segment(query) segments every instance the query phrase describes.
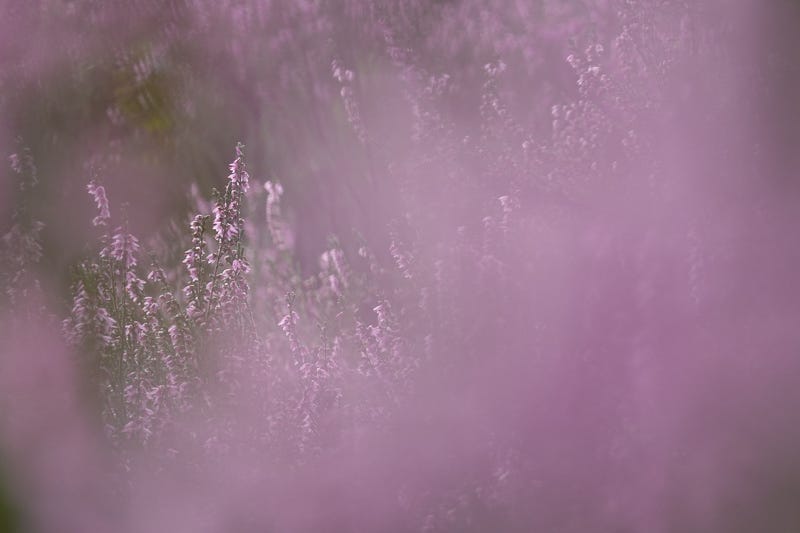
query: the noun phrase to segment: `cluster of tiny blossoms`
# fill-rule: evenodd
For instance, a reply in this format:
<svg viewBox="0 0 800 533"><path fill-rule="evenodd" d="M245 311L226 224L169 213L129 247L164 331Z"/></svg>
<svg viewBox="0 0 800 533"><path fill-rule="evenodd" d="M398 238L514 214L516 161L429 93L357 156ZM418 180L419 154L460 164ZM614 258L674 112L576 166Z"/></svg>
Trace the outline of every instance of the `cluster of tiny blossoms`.
<svg viewBox="0 0 800 533"><path fill-rule="evenodd" d="M365 421L387 411L399 393L395 389L415 365L411 364L387 298L370 293L381 270L363 246L359 259L371 264L353 269L336 241L321 256L319 274L303 279L291 263L292 235L280 209L281 184L268 181L255 192L264 207L266 232L247 219L256 211L245 206L250 180L240 143L223 193L218 193L211 213L194 214L189 224L189 237L179 269L160 265L152 251L146 268L139 240L122 226L98 236L102 245L95 258L84 262L77 270L71 314L64 322L65 336L85 359L88 368L101 368L94 373L107 433L123 450L132 445L160 449L179 421L192 413L206 418L208 430L197 444L210 451L228 449L233 430L218 414L219 407L257 401L265 417L248 430L259 432L259 441L293 461L301 461L348 425L334 427L324 421L335 415ZM353 396L345 403L344 384L356 378L376 381L372 390L385 386L383 405ZM113 219L104 187L94 180L86 187L99 211L92 224L101 229L109 226ZM374 308L375 325L364 322L363 311ZM261 376L257 386L247 387L247 376ZM251 284L262 289L255 298L249 293ZM252 259L259 265L255 271L249 266Z"/></svg>

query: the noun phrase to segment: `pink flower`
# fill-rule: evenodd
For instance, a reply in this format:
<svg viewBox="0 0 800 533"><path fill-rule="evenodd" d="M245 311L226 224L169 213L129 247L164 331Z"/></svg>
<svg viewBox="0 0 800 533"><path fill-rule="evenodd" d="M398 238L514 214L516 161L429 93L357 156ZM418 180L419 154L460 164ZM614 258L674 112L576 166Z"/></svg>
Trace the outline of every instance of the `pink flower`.
<svg viewBox="0 0 800 533"><path fill-rule="evenodd" d="M94 218L92 222L94 226L104 226L110 218L110 213L108 201L104 187L96 183L96 181L92 180L87 184L87 190L94 200L99 211L99 214Z"/></svg>

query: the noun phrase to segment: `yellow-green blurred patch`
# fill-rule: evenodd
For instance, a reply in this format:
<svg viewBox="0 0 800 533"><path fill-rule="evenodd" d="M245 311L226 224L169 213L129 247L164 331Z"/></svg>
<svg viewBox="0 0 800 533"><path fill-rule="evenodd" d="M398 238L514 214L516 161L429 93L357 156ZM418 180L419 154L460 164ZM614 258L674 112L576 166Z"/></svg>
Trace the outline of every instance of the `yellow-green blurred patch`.
<svg viewBox="0 0 800 533"><path fill-rule="evenodd" d="M116 69L113 78L113 103L128 123L151 133L160 134L168 133L174 127L174 82L165 72L162 65L156 64L145 47L143 53L132 53L128 60Z"/></svg>

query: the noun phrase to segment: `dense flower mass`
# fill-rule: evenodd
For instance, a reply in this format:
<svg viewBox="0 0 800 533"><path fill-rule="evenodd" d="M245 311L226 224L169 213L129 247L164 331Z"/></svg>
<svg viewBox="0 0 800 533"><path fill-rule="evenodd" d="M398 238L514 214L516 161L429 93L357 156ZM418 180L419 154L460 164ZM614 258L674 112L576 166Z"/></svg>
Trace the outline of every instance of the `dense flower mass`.
<svg viewBox="0 0 800 533"><path fill-rule="evenodd" d="M549 532L737 532L798 530L797 391L800 255L791 233L800 220L796 179L797 106L788 105L800 78L790 58L800 45L790 21L799 15L793 4L670 0L237 1L217 0L32 2L0 2L0 117L0 145L12 138L0 200L0 531L39 532Z"/></svg>

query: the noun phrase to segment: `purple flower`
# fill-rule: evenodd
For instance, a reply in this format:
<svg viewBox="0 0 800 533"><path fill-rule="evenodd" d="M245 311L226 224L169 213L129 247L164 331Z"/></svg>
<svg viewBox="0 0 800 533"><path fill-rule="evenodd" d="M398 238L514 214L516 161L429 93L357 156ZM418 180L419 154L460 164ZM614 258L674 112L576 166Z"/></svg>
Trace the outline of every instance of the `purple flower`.
<svg viewBox="0 0 800 533"><path fill-rule="evenodd" d="M105 226L110 218L110 211L105 189L102 185L99 185L93 180L87 184L87 190L94 200L97 208L99 212L92 222L94 226Z"/></svg>

